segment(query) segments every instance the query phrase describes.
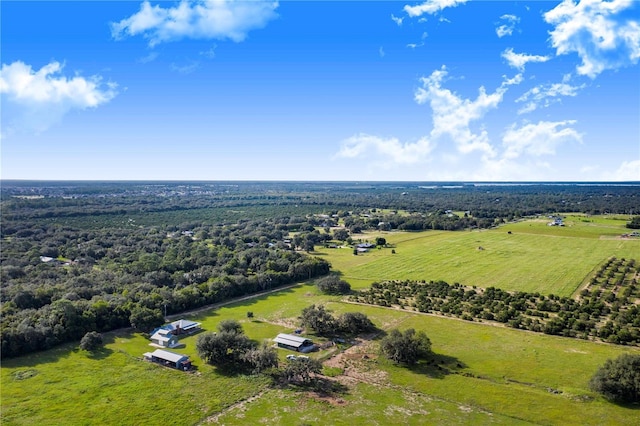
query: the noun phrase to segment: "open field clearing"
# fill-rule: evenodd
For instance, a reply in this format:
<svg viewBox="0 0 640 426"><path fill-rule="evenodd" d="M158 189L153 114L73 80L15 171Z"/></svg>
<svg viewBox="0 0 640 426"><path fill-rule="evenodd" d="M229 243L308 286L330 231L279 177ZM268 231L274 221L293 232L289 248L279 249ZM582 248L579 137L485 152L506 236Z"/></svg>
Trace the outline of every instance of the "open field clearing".
<svg viewBox="0 0 640 426"><path fill-rule="evenodd" d="M490 326L389 309L344 303L333 297L317 296L312 285L301 286L187 317L203 322L204 329L213 330L222 319L240 319L248 336L257 340L274 337L277 332L290 332L301 309L312 303L324 303L336 313L356 310L366 314L382 329L414 327L429 334L441 369L421 364L409 370L377 360L377 343L365 341L347 351L346 375L334 377L345 385L341 392L327 396L291 389L270 389L266 379L241 375L228 376L205 364L195 355L195 335L184 339L185 347L175 351L191 355L198 369L198 374L187 374L143 362L138 358L151 347L143 336L126 332L109 334L105 351L95 358L70 346L2 362L2 424L139 424L142 418L145 424L195 424L211 418L222 424L245 424L252 422L287 424L315 423L340 424L359 422L387 425L390 418L401 424L422 424L426 421L454 423L549 424L634 424L638 410L608 403L587 389L588 379L605 360L637 349L534 334L496 326ZM249 309L255 316L252 321L245 317ZM290 352L279 350L281 360ZM323 351L312 356L324 357Z"/></svg>
<svg viewBox="0 0 640 426"><path fill-rule="evenodd" d="M372 282L390 279L401 280L443 280L447 282L487 288L491 286L512 291L537 292L562 296L571 296L591 271L611 256L630 258L640 258L640 238L619 238L621 234L627 232L623 221L611 219L597 219L571 216L566 219L566 227L547 227L548 219L531 220L510 224L491 230L459 232L431 231L416 233L381 233L397 253L392 255L391 248L375 249L355 257L351 249L318 249L321 256L332 264L333 270L343 271L343 277L355 288L367 288ZM377 234L363 234L362 239L374 240Z"/></svg>

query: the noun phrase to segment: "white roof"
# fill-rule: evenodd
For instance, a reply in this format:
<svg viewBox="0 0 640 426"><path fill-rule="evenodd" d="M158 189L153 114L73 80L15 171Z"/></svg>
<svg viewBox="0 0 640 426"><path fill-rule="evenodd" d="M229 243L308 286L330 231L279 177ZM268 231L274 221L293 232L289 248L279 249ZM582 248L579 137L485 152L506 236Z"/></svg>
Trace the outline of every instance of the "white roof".
<svg viewBox="0 0 640 426"><path fill-rule="evenodd" d="M300 336L281 333L273 340L277 343L285 344L289 346L296 347L300 347L306 342L311 341L308 339Z"/></svg>
<svg viewBox="0 0 640 426"><path fill-rule="evenodd" d="M201 325L202 324L196 322L183 319L182 319L175 321L170 324L173 330L174 329L181 328L181 329L186 330L190 328L193 328Z"/></svg>
<svg viewBox="0 0 640 426"><path fill-rule="evenodd" d="M172 362L177 362L188 357L185 355L179 354L159 349L158 349L151 353L146 353L143 355L147 356L147 355L165 360Z"/></svg>
<svg viewBox="0 0 640 426"><path fill-rule="evenodd" d="M161 330L157 332L151 336L151 340L165 341L165 342L170 340L170 339L174 337L174 336L165 331L164 334Z"/></svg>

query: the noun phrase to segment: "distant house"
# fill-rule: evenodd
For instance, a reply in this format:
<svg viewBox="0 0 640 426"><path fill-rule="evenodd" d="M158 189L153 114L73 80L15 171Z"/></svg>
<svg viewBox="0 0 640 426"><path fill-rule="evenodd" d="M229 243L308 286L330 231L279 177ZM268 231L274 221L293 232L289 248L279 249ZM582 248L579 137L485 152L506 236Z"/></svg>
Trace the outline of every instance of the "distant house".
<svg viewBox="0 0 640 426"><path fill-rule="evenodd" d="M279 347L291 350L305 353L313 350L315 346L311 340L301 336L280 333L274 340Z"/></svg>
<svg viewBox="0 0 640 426"><path fill-rule="evenodd" d="M40 260L41 262L50 264L55 265L62 265L64 262L56 258L45 256L40 256Z"/></svg>
<svg viewBox="0 0 640 426"><path fill-rule="evenodd" d="M182 319L169 323L152 330L150 339L153 345L164 347L174 347L178 345L179 336L191 334L200 330L201 323Z"/></svg>
<svg viewBox="0 0 640 426"><path fill-rule="evenodd" d="M170 367L186 371L191 369L191 362L188 356L167 351L158 349L153 352L149 353L149 352L143 354L144 358L149 361L153 362Z"/></svg>
<svg viewBox="0 0 640 426"><path fill-rule="evenodd" d="M186 334L190 334L200 330L201 323L183 319L181 319L168 324L166 324L152 331L152 335L161 330L167 331L173 335L177 336Z"/></svg>
<svg viewBox="0 0 640 426"><path fill-rule="evenodd" d="M366 249L375 248L375 244L369 243L361 243L356 246L358 248L362 248Z"/></svg>
<svg viewBox="0 0 640 426"><path fill-rule="evenodd" d="M549 216L554 219L553 221L548 223L548 226L564 226L563 220L561 217L557 216L553 217L554 216Z"/></svg>

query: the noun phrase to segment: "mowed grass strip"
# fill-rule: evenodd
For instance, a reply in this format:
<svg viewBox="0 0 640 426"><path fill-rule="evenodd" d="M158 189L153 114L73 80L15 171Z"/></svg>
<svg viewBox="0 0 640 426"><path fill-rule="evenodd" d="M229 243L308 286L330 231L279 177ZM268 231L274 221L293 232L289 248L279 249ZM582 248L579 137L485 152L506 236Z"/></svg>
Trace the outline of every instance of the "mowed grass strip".
<svg viewBox="0 0 640 426"><path fill-rule="evenodd" d="M383 235L395 247L378 249L355 256L350 249L318 249L319 253L332 264L333 269L342 272L343 278L350 282L353 288L365 288L373 282L390 279L401 280L443 280L451 284L458 282L467 285L486 288L491 286L511 291L537 292L570 297L592 270L611 256L630 258L640 258L640 239L622 239L618 236L625 231L624 225L617 220L618 226L576 221L574 225L563 227L549 227L546 220L531 220L507 225L496 229L481 231L398 233L387 233ZM373 234L365 239L376 238Z"/></svg>

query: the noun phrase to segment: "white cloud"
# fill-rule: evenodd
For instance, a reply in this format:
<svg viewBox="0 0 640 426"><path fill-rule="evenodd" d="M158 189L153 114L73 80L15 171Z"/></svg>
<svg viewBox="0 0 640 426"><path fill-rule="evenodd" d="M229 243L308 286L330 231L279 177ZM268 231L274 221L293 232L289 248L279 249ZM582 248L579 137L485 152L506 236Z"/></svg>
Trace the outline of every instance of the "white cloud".
<svg viewBox="0 0 640 426"><path fill-rule="evenodd" d="M149 40L149 45L153 47L158 43L178 40L183 38L202 39L230 39L236 42L244 40L250 30L261 28L278 15L274 12L278 6L278 2L266 2L219 0L201 0L193 2L183 0L176 7L164 8L159 5L152 6L147 0L143 2L139 12L116 23L111 24L112 35L116 40L128 36L142 35Z"/></svg>
<svg viewBox="0 0 640 426"><path fill-rule="evenodd" d="M145 56L138 59L137 62L144 64L154 61L158 57L158 53L156 52L150 52L149 54Z"/></svg>
<svg viewBox="0 0 640 426"><path fill-rule="evenodd" d="M209 59L211 59L215 58L216 54L215 50L217 47L218 46L214 44L210 49L204 51L200 51L199 54Z"/></svg>
<svg viewBox="0 0 640 426"><path fill-rule="evenodd" d="M381 58L385 56L385 52L382 46L380 46L379 51L379 55Z"/></svg>
<svg viewBox="0 0 640 426"><path fill-rule="evenodd" d="M536 124L526 124L517 128L515 124L508 128L503 137L503 145L505 149L502 157L508 160L517 158L524 154L530 156L553 155L560 144L572 142L582 143L582 135L570 126L576 123L572 120L554 122L541 121Z"/></svg>
<svg viewBox="0 0 640 426"><path fill-rule="evenodd" d="M402 17L397 17L392 14L391 17L391 18L398 26L402 26L404 18Z"/></svg>
<svg viewBox="0 0 640 426"><path fill-rule="evenodd" d="M336 156L345 158L368 157L378 158L378 161L386 165L393 164L414 164L424 160L430 154L434 147L434 145L424 137L416 142L401 143L396 137L386 138L361 133L353 136L343 141L340 149Z"/></svg>
<svg viewBox="0 0 640 426"><path fill-rule="evenodd" d="M544 14L545 22L556 26L550 33L552 46L556 49L556 54L561 55L576 52L583 62L577 68L578 74L585 75L594 78L600 73L608 69L615 69L637 63L640 56L640 23L636 16L635 20L621 12L633 7L633 0L614 0L610 1L594 0L584 0L577 4L570 0L565 0L560 4Z"/></svg>
<svg viewBox="0 0 640 426"><path fill-rule="evenodd" d="M171 64L171 70L177 72L181 74L190 74L194 72L199 67L200 63L196 61L192 61L188 63L183 65L179 65L174 63Z"/></svg>
<svg viewBox="0 0 640 426"><path fill-rule="evenodd" d="M424 31L421 37L421 42L417 43L410 43L405 46L412 49L414 49L424 46L425 45L424 40L428 37L428 33Z"/></svg>
<svg viewBox="0 0 640 426"><path fill-rule="evenodd" d="M501 56L507 61L510 66L517 69L523 73L525 66L528 62L545 62L552 58L538 55L530 55L523 53L515 53L512 48L508 48L503 52Z"/></svg>
<svg viewBox="0 0 640 426"><path fill-rule="evenodd" d="M640 181L640 160L633 160L631 161L625 161L612 173L605 174L605 180L624 181Z"/></svg>
<svg viewBox="0 0 640 426"><path fill-rule="evenodd" d="M522 77L518 76L510 80L505 80L495 92L488 94L484 87L480 87L478 96L475 100L463 99L451 91L442 87L442 82L447 76L446 66L436 70L428 77L422 77L421 82L423 87L416 89L415 100L420 104L429 102L432 109L433 128L430 138L435 139L444 136L449 136L460 153L467 154L474 151L479 151L490 157L496 154L489 141L487 132L483 129L475 133L471 129L471 124L483 118L487 112L497 107L502 100L508 86L522 81Z"/></svg>
<svg viewBox="0 0 640 426"><path fill-rule="evenodd" d="M583 89L586 85L574 86L564 82L563 83L559 83L540 85L529 90L516 100L516 102L528 102L517 112L520 114L531 112L540 107L547 107L554 103L561 101L561 97L573 97L577 95L579 91Z"/></svg>
<svg viewBox="0 0 640 426"><path fill-rule="evenodd" d="M506 14L502 16L501 15L500 19L507 22L501 25L496 28L496 33L499 38L512 35L516 25L520 20L520 18L514 15Z"/></svg>
<svg viewBox="0 0 640 426"><path fill-rule="evenodd" d="M464 4L469 0L427 0L421 4L414 6L405 5L403 9L411 17L418 17L424 14L428 14L432 15L437 13L442 10L448 7L455 7L459 4Z"/></svg>
<svg viewBox="0 0 640 426"><path fill-rule="evenodd" d="M93 108L108 102L116 96L116 83L109 83L103 84L101 76L93 76L86 78L76 75L72 77L67 77L60 75L65 66L56 61L52 62L35 71L28 65L18 60L8 65L3 63L0 73L0 92L6 101L3 105L3 114L8 120L5 124L13 130L21 130L41 132L60 120L68 112L75 109Z"/></svg>
<svg viewBox="0 0 640 426"><path fill-rule="evenodd" d="M433 128L429 134L414 142L401 143L396 137L382 137L366 134L358 134L344 141L335 157L352 158L370 158L385 167L392 165L417 164L431 159L431 154L440 140L445 138L453 143L458 154L452 158L477 152L482 154L483 161L496 156L496 152L489 140L488 134L481 126L479 131L472 130L472 124L483 119L487 112L497 107L502 100L505 93L510 85L519 84L523 79L521 73L510 79L505 78L499 88L493 93L488 94L482 86L475 100L465 99L441 86L448 74L445 66L435 71L430 76L420 79L422 86L415 91L414 99L419 104L429 103L432 111Z"/></svg>

